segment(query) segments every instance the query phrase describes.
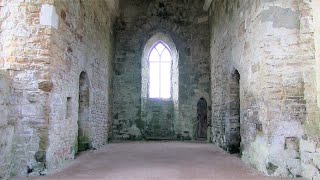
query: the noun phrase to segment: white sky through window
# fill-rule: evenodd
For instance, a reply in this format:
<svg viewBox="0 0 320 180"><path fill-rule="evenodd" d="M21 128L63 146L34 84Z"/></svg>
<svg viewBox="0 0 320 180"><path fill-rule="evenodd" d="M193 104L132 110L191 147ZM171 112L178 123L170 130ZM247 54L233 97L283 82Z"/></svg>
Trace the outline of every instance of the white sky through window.
<svg viewBox="0 0 320 180"><path fill-rule="evenodd" d="M149 69L150 71L149 76L150 74L149 81L149 94L150 98L156 98L167 99L171 97L171 66L172 58L169 50L165 45L160 42L152 49L150 54L149 57Z"/></svg>

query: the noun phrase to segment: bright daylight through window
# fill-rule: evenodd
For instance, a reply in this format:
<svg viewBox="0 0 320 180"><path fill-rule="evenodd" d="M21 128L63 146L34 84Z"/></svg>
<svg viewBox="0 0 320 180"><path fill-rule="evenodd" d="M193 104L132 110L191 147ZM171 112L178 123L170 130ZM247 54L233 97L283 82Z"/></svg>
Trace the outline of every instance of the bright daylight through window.
<svg viewBox="0 0 320 180"><path fill-rule="evenodd" d="M168 99L171 98L171 71L172 59L170 51L163 43L159 42L154 46L149 56L149 71L150 69L149 78L149 97L152 98Z"/></svg>

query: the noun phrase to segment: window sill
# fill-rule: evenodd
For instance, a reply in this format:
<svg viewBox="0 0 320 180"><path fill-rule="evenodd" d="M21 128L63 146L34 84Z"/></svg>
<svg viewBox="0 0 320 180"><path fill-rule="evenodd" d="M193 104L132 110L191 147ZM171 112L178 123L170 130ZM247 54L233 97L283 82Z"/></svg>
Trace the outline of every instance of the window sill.
<svg viewBox="0 0 320 180"><path fill-rule="evenodd" d="M148 101L153 102L173 102L173 99L171 98L166 99L158 98L148 98Z"/></svg>

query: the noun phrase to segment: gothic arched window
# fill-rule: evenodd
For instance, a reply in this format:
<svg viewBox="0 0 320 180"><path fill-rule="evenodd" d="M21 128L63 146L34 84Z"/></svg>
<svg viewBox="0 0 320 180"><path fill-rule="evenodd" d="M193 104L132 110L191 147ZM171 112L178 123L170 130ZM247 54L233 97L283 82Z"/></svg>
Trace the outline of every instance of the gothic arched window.
<svg viewBox="0 0 320 180"><path fill-rule="evenodd" d="M152 98L167 99L171 98L171 74L172 58L171 53L167 45L162 42L157 42L153 47L150 53L148 58L149 66L149 97Z"/></svg>

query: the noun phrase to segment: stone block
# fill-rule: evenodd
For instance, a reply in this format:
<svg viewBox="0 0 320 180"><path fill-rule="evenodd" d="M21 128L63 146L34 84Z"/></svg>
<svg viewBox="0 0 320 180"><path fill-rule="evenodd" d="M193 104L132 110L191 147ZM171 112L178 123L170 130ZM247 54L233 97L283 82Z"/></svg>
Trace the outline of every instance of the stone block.
<svg viewBox="0 0 320 180"><path fill-rule="evenodd" d="M283 154L282 158L289 159L300 159L300 152L294 149L286 149L284 152L284 156Z"/></svg>
<svg viewBox="0 0 320 180"><path fill-rule="evenodd" d="M8 123L8 107L5 105L0 105L0 127L3 126L7 125Z"/></svg>
<svg viewBox="0 0 320 180"><path fill-rule="evenodd" d="M59 19L57 14L56 9L53 5L47 4L43 4L41 8L40 17L40 24L43 25L52 27L57 29L59 24Z"/></svg>
<svg viewBox="0 0 320 180"><path fill-rule="evenodd" d="M313 154L308 152L301 152L301 157L302 163L307 164L312 164Z"/></svg>
<svg viewBox="0 0 320 180"><path fill-rule="evenodd" d="M12 170L11 166L13 162L12 145L13 136L14 132L14 128L11 126L4 126L0 127L0 153L1 151L0 159L1 157L0 166L0 170L1 168L0 174L0 178L6 179L10 177L11 175Z"/></svg>
<svg viewBox="0 0 320 180"><path fill-rule="evenodd" d="M301 139L300 142L300 151L303 152L308 152L312 153L316 151L316 144L312 142L311 142Z"/></svg>
<svg viewBox="0 0 320 180"><path fill-rule="evenodd" d="M50 92L51 91L53 87L53 83L49 81L40 81L38 84L38 88L43 91L48 92Z"/></svg>
<svg viewBox="0 0 320 180"><path fill-rule="evenodd" d="M319 169L320 169L320 153L314 153L313 156L313 162L315 166Z"/></svg>
<svg viewBox="0 0 320 180"><path fill-rule="evenodd" d="M38 110L39 110L36 105L32 104L28 104L30 105L22 105L22 115L25 116L34 116L38 114Z"/></svg>
<svg viewBox="0 0 320 180"><path fill-rule="evenodd" d="M307 164L302 164L302 176L308 178L308 179L312 179L314 177L319 176L319 172L317 168L313 165Z"/></svg>
<svg viewBox="0 0 320 180"><path fill-rule="evenodd" d="M293 158L289 159L290 160L285 163L287 163L287 167L290 172L293 176L294 177L300 177L302 174L301 160L299 159L291 159Z"/></svg>
<svg viewBox="0 0 320 180"><path fill-rule="evenodd" d="M9 108L8 110L9 98L10 94L9 93L10 89L10 85L8 76L6 71L0 70L0 127L8 124L8 118Z"/></svg>
<svg viewBox="0 0 320 180"><path fill-rule="evenodd" d="M285 149L288 149L299 150L299 139L295 137L287 137L285 140Z"/></svg>

